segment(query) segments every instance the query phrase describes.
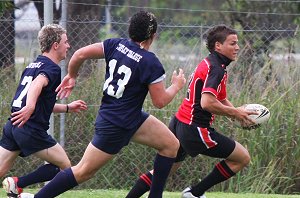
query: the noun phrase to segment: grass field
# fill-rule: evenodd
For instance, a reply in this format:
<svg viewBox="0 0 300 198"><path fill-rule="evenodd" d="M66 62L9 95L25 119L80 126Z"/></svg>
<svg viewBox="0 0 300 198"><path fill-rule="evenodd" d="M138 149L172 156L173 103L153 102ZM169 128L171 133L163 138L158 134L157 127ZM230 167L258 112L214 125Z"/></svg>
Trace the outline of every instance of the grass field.
<svg viewBox="0 0 300 198"><path fill-rule="evenodd" d="M128 192L129 191L121 190L72 190L74 191L69 191L64 193L64 194L59 196L58 198L124 198ZM232 193L212 192L210 193L206 193L206 197L209 198L300 198L300 195L286 195L266 194L257 194L247 193L243 194L243 193L236 194ZM180 198L182 193L178 192L164 192L164 198ZM0 198L6 198L3 188L0 193ZM36 192L36 190L31 190L27 192ZM144 198L148 197L146 193L143 197Z"/></svg>

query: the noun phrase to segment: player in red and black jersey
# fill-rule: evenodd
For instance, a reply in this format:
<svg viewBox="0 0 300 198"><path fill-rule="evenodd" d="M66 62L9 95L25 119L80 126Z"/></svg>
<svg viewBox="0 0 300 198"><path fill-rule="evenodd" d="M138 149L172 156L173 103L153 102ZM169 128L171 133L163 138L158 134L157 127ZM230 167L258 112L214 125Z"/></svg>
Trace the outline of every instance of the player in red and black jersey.
<svg viewBox="0 0 300 198"><path fill-rule="evenodd" d="M226 116L237 119L246 126L254 123L248 116L254 112L246 111L242 108L235 108L227 98L226 89L227 73L226 68L232 61L236 60L239 49L237 33L236 31L224 25L218 25L209 30L207 37L207 47L210 52L209 56L202 60L196 68L191 76L188 87L187 96L183 101L175 115L168 126L180 141L180 147L174 164L172 170L173 173L179 168L181 163L187 155L194 157L200 154L222 159L208 175L199 183L191 187L186 188L183 192L182 197L187 198L204 198L205 191L217 184L228 179L233 176L250 162L250 157L248 151L241 144L222 134L216 131L211 125L214 119L214 114ZM139 197L149 189L151 185L153 170L141 176L127 196L127 198L135 198Z"/></svg>

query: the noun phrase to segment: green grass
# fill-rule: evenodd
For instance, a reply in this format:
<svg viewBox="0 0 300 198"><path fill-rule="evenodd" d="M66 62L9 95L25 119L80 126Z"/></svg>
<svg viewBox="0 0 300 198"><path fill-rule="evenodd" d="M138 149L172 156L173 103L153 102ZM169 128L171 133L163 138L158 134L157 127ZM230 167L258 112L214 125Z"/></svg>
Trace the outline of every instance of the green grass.
<svg viewBox="0 0 300 198"><path fill-rule="evenodd" d="M121 198L125 197L128 192L127 190L93 190L89 189L91 190L78 190L68 191L66 192L62 195L58 196L58 198ZM262 194L244 193L240 193L238 194L234 193L212 192L208 192L210 193L206 193L207 198L300 198L300 195L287 195L267 194ZM182 193L178 192L164 192L164 198L180 198ZM3 190L0 193L0 198L5 197L5 194ZM31 192L32 193L37 191L35 190L30 190L27 192ZM146 198L148 194L146 194L141 198Z"/></svg>

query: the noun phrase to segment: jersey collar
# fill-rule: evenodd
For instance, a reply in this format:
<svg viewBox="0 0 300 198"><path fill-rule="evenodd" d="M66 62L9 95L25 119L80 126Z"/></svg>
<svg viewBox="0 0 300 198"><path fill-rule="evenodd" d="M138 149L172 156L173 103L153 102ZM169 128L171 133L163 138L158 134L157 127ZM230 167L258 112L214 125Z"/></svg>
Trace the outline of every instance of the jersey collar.
<svg viewBox="0 0 300 198"><path fill-rule="evenodd" d="M227 65L228 66L232 61L232 60L221 54L215 51L211 53L213 54L212 55L216 56L220 61L222 64L222 66L225 70Z"/></svg>

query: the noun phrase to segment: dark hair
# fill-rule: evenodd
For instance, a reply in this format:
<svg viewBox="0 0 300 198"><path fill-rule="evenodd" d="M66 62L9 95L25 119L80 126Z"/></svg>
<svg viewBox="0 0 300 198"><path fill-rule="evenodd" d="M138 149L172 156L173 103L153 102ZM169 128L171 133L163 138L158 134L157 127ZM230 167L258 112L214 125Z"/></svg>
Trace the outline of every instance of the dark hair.
<svg viewBox="0 0 300 198"><path fill-rule="evenodd" d="M219 25L215 26L210 29L209 30L207 34L206 41L206 46L209 51L212 52L215 50L215 43L218 42L222 43L226 40L227 36L233 34L237 34L237 32L233 29L225 25Z"/></svg>
<svg viewBox="0 0 300 198"><path fill-rule="evenodd" d="M130 20L130 24L128 30L129 36L133 41L140 42L144 41L148 39L155 33L156 33L157 27L157 23L156 18L153 13L144 11L139 11L141 12L138 12L133 15Z"/></svg>

